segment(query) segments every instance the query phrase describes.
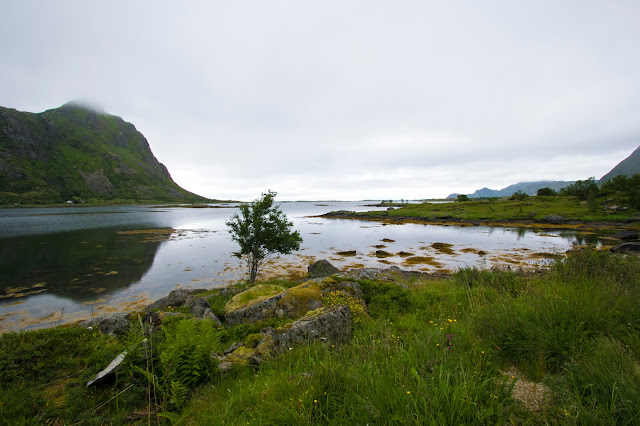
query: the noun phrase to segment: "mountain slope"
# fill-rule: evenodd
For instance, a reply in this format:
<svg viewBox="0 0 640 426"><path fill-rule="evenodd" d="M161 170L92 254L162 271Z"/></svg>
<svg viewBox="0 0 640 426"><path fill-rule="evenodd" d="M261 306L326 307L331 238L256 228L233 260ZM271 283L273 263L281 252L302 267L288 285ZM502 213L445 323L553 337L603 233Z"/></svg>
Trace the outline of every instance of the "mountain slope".
<svg viewBox="0 0 640 426"><path fill-rule="evenodd" d="M513 195L515 192L520 191L529 195L536 195L537 191L542 188L548 187L558 192L562 188L574 183L573 181L537 181L535 182L521 182L510 185L500 190L495 190L487 188L486 187L475 191L473 194L468 194L468 198L497 197L504 197ZM457 194L451 194L446 198L456 198Z"/></svg>
<svg viewBox="0 0 640 426"><path fill-rule="evenodd" d="M68 200L117 201L139 202L144 200L155 201L182 202L205 201L206 199L183 189L175 183L164 165L155 158L145 137L131 124L118 117L71 102L58 108L39 113L28 113L0 107L0 203L17 202L16 198L24 203L54 203Z"/></svg>
<svg viewBox="0 0 640 426"><path fill-rule="evenodd" d="M625 175L629 177L635 174L640 174L640 147L638 147L631 155L622 161L617 165L609 172L602 177L599 182L601 184L619 175Z"/></svg>

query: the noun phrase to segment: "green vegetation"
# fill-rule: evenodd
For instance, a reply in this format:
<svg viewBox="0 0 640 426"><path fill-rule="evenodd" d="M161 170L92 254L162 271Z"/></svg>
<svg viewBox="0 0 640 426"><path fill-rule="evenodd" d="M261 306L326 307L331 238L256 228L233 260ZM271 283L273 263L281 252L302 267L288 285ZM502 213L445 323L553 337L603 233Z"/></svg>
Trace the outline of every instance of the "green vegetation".
<svg viewBox="0 0 640 426"><path fill-rule="evenodd" d="M118 117L98 112L70 103L61 107L38 114L25 113L0 107L0 128L5 129L0 135L0 205L15 205L57 204L68 202L95 204L106 202L113 204L133 204L159 202L200 202L208 200L182 189L171 178L167 170L154 156L145 137L131 124Z"/></svg>
<svg viewBox="0 0 640 426"><path fill-rule="evenodd" d="M240 250L232 254L237 257L246 259L249 270L249 282L254 283L259 269L269 257L276 253L287 254L299 249L302 239L298 231L292 231L293 223L289 221L279 207L274 205L275 192L268 191L249 204L244 203L239 206L239 213L234 214L226 223L229 228L233 240L239 244Z"/></svg>
<svg viewBox="0 0 640 426"><path fill-rule="evenodd" d="M620 175L613 178L602 184L600 192L603 196L611 198L615 202L621 204L627 204L631 206L635 209L640 209L640 174L637 174L630 177L624 175Z"/></svg>
<svg viewBox="0 0 640 426"><path fill-rule="evenodd" d="M164 330L142 343L142 324L134 314L130 335L118 339L80 328L62 328L0 335L0 417L7 423L141 423L183 420L187 424L601 424L637 424L640 417L640 258L584 249L554 263L548 272L530 275L511 270L485 271L464 267L447 280L413 276L394 282L360 281L367 313L360 311L357 302L336 294L326 295L326 302L352 304L359 318L352 341L341 345L307 344L265 361L260 367L239 366L226 373L218 373L214 359L204 355L237 341L257 345L261 327L282 325L284 320L215 328L207 322L176 318L166 323ZM114 382L91 389L83 384L126 347L131 353ZM224 306L231 296L214 289L205 295L212 306Z"/></svg>
<svg viewBox="0 0 640 426"><path fill-rule="evenodd" d="M601 190L596 194L592 193L591 200L587 194L586 201L582 201L576 196L528 196L524 194L514 194L513 199L495 198L463 202L414 204L389 211L374 211L362 213L348 213L348 217L368 219L413 220L430 222L513 223L521 223L544 222L545 217L552 215L559 215L567 221L598 222L624 222L631 218L639 216L639 212L633 206L630 201L631 197L624 194ZM619 202L617 210L606 210L607 205L612 202ZM613 195L614 201L609 200Z"/></svg>

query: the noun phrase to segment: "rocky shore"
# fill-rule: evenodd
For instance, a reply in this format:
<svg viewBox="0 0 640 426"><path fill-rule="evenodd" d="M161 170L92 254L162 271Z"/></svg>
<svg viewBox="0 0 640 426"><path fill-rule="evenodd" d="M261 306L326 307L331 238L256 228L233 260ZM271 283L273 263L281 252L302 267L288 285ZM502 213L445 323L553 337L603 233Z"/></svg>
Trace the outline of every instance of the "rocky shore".
<svg viewBox="0 0 640 426"><path fill-rule="evenodd" d="M244 289L238 286L229 286L218 289L216 296L231 296L224 313L220 318L214 314L207 298L211 296L211 289L177 289L138 312L122 312L81 322L80 326L100 329L102 333L112 335L125 335L134 321L141 321L148 336L158 332L167 318L190 317L203 321L211 321L220 328L244 324L256 324L271 318L285 319L285 324L279 328L265 327L248 342L235 342L221 352L212 354L218 361L219 370L227 371L237 365L259 365L262 361L307 342L320 341L330 346L349 341L353 333L354 314L367 311L358 280L378 280L404 286L396 281L426 273L405 271L395 267L387 269L355 269L342 272L325 260L320 260L309 266L309 279L299 285L286 289L280 286L260 284ZM117 357L87 385L95 385L100 383L118 370L126 355L126 351ZM172 310L188 308L189 314Z"/></svg>

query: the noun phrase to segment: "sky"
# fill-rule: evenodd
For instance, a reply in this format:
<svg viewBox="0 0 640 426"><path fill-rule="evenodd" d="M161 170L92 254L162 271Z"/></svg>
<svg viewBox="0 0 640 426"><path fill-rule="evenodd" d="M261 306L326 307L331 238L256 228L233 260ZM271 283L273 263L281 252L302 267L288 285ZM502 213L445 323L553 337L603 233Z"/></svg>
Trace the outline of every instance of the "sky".
<svg viewBox="0 0 640 426"><path fill-rule="evenodd" d="M599 179L640 145L640 2L636 0L432 0L177 1L0 0L0 106L38 113L76 99L88 101L134 124L179 185L202 196L250 201L268 189L277 191L280 200L427 199L472 192L483 187L499 189L520 181Z"/></svg>

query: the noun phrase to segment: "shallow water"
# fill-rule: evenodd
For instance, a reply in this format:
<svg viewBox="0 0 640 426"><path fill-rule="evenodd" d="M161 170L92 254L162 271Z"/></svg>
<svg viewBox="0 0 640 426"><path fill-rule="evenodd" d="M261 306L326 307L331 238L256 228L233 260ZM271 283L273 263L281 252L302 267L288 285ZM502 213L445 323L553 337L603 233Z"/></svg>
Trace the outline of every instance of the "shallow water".
<svg viewBox="0 0 640 426"><path fill-rule="evenodd" d="M177 286L210 288L244 278L245 266L231 254L236 248L227 231L225 222L236 210L230 205L225 208L196 209L190 208L156 208L148 206L68 207L0 210L0 331L47 326L109 312L139 308L164 295ZM597 235L572 231L536 231L528 229L444 226L412 224L395 225L350 220L328 219L313 217L334 210L366 211L375 209L366 203L326 202L282 203L282 209L300 232L304 240L299 252L271 260L258 278L303 275L308 265L315 260L326 258L339 268L399 266L404 269L434 272L448 272L464 266L490 267L496 265L509 265L533 268L545 265L554 254L563 253L575 245L599 243Z"/></svg>

